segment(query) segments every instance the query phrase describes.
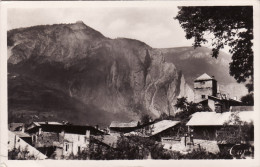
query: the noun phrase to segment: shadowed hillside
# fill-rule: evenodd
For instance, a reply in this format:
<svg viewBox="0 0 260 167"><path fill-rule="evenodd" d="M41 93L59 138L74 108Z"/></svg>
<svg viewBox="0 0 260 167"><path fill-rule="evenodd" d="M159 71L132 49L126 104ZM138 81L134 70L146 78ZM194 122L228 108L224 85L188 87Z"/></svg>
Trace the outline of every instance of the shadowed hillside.
<svg viewBox="0 0 260 167"><path fill-rule="evenodd" d="M8 32L8 96L9 120L20 120L19 113L29 113L28 118L36 114L40 115L41 119L45 119L44 115L51 115L51 119L67 120L75 123L86 124L93 124L97 123L107 125L112 120L135 120L140 118L144 114L148 114L154 117L158 117L162 113L175 113L174 105L178 96L187 96L190 101L194 96L192 83L193 79L202 73L207 72L210 74L214 74L221 84L226 85L230 83L235 83L231 77L226 75L221 79L222 74L228 67L228 60L224 59L213 60L210 56L208 59L201 58L209 55L207 48L202 48L194 51L190 47L166 49L154 49L140 41L126 38L110 39L81 22L73 24L62 24L32 27L12 30Z"/></svg>

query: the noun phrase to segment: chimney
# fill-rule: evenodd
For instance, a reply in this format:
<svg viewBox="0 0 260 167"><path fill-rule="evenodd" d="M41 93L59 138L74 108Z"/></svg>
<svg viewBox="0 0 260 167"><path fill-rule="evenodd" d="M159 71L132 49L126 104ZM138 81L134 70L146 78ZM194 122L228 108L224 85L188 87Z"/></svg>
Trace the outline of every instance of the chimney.
<svg viewBox="0 0 260 167"><path fill-rule="evenodd" d="M80 20L79 20L75 23L78 24L84 24L84 22Z"/></svg>
<svg viewBox="0 0 260 167"><path fill-rule="evenodd" d="M23 134L25 131L25 126L23 124L21 131Z"/></svg>
<svg viewBox="0 0 260 167"><path fill-rule="evenodd" d="M63 129L61 132L61 136L65 137L63 136L65 136L65 131Z"/></svg>
<svg viewBox="0 0 260 167"><path fill-rule="evenodd" d="M237 97L235 95L233 99L236 100L237 100Z"/></svg>
<svg viewBox="0 0 260 167"><path fill-rule="evenodd" d="M99 125L95 125L95 129L99 129Z"/></svg>
<svg viewBox="0 0 260 167"><path fill-rule="evenodd" d="M39 128L39 136L42 132L42 128Z"/></svg>
<svg viewBox="0 0 260 167"><path fill-rule="evenodd" d="M212 76L213 79L216 79L214 78L216 77Z"/></svg>
<svg viewBox="0 0 260 167"><path fill-rule="evenodd" d="M227 95L226 93L226 98L229 99L230 98L228 93Z"/></svg>
<svg viewBox="0 0 260 167"><path fill-rule="evenodd" d="M110 130L108 126L106 129L107 129L107 134L110 134Z"/></svg>
<svg viewBox="0 0 260 167"><path fill-rule="evenodd" d="M65 134L65 132L66 131L62 130L61 131L58 135L58 142L63 143Z"/></svg>
<svg viewBox="0 0 260 167"><path fill-rule="evenodd" d="M86 130L86 138L89 139L90 137L90 130Z"/></svg>
<svg viewBox="0 0 260 167"><path fill-rule="evenodd" d="M48 121L45 121L45 124L48 124Z"/></svg>

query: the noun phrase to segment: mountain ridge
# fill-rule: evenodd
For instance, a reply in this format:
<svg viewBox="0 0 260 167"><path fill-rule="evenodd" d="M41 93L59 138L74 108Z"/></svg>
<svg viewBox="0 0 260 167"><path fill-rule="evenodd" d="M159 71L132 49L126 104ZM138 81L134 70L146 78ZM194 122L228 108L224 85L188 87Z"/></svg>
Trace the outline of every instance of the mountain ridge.
<svg viewBox="0 0 260 167"><path fill-rule="evenodd" d="M98 32L82 23L75 24L58 24L54 25L30 27L8 32L8 72L11 74L16 74L28 77L41 83L50 89L55 89L64 93L64 101L70 101L70 98L77 99L85 105L94 107L97 113L91 116L95 119L98 117L103 118L110 117L106 120L106 124L110 121L114 120L131 119L138 119L144 114L149 114L153 117L157 117L164 113L169 113L173 114L176 110L174 106L177 98L181 96L187 96L190 101L194 97L192 81L190 74L177 63L186 61L180 59L181 56L177 57L172 53L172 49L156 49L151 47L143 42L134 39L122 38L109 39ZM91 107L86 109L74 109L79 113L83 113L80 122L84 124L84 113L91 113ZM10 111L15 112L19 109L11 102L11 95L8 99ZM16 102L24 108L29 105L15 96ZM8 84L12 85L19 81L8 79ZM7 87L10 94L16 94L12 87ZM44 110L44 107L42 107L35 110ZM33 92L28 92L27 95L33 94ZM49 112L55 112L55 110L49 110ZM71 122L77 122L76 118ZM181 64L185 67L185 62ZM74 111L69 111L70 115ZM19 84L26 85L24 82ZM31 85L32 88L37 85ZM93 123L98 122L94 120Z"/></svg>

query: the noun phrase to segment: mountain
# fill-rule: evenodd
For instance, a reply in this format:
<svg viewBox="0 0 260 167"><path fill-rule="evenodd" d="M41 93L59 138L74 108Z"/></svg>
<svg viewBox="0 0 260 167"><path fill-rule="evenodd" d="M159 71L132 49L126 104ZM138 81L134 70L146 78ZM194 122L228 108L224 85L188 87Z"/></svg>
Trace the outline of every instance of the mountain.
<svg viewBox="0 0 260 167"><path fill-rule="evenodd" d="M82 22L78 22L73 24L67 24L45 25L16 29L8 31L8 103L9 121L14 120L67 120L73 123L82 124L96 124L107 125L113 120L137 120L144 114L148 114L155 118L162 113L175 113L174 105L178 96L187 96L189 100L193 100L194 94L192 88L192 81L194 77L205 72L210 68L212 74L219 73L221 79L221 74L228 66L227 61L215 63L211 63L212 58L204 59L198 58L198 64L200 68L191 68L194 64L193 53L197 52L203 56L208 54L209 49L205 48L201 50L194 50L190 47L163 49L155 49L142 42L137 40L124 38L110 39L104 36L99 32L89 27ZM226 75L221 81L223 85L235 84L231 77ZM223 65L224 69L218 69L217 65Z"/></svg>
<svg viewBox="0 0 260 167"><path fill-rule="evenodd" d="M212 53L211 49L204 47L194 49L193 47L178 47L176 48L171 48L159 49L165 57L166 62L170 62L175 64L176 68L182 71L182 72L185 77L185 79L189 86L193 88L193 81L202 74L206 72L208 74L215 77L214 78L218 81L219 91L222 93L229 95L230 98L237 97L235 98L240 99L243 95L247 94L247 90L243 84L238 84L234 78L230 76L229 71L229 64L231 61L231 55L227 54L221 51L217 59L212 57Z"/></svg>

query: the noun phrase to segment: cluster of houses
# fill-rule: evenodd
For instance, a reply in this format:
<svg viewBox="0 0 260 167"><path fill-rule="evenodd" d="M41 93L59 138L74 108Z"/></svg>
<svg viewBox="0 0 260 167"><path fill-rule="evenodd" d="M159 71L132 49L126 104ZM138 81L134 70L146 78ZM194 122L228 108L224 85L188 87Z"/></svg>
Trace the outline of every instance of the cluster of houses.
<svg viewBox="0 0 260 167"><path fill-rule="evenodd" d="M89 126L72 125L65 122L33 122L27 127L22 123L9 123L9 137L8 146L10 151L14 148L26 149L38 159L43 159L55 157L57 159L70 156L71 154L76 155L82 151L88 149L91 141L92 142L97 145L108 147L116 148L117 141L120 135L123 135L127 137L136 136L150 138L162 143L166 149L183 152L184 153L196 146L202 147L208 151L214 153L219 152L219 144L225 144L217 142L217 138L220 133L222 128L230 119L233 113L238 113L237 115L241 121L248 122L253 122L254 115L253 110L253 106L242 106L241 102L235 99L232 99L223 94L219 93L217 89L217 81L212 77L206 74L203 74L194 81L195 98L195 102L209 107L209 111L199 112L194 113L186 125L188 130L187 133L182 133L183 131L180 121L168 120L150 121L142 125L139 121L125 122L119 122L113 121L108 128L102 130L97 127ZM253 146L254 138L252 134L250 139Z"/></svg>

